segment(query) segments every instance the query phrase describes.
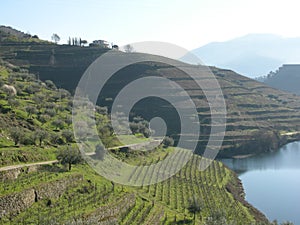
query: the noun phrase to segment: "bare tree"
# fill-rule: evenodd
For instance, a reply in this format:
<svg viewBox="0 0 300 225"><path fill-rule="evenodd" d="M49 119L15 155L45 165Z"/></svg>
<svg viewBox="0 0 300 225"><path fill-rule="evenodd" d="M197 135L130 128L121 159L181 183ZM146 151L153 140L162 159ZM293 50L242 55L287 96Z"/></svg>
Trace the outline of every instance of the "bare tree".
<svg viewBox="0 0 300 225"><path fill-rule="evenodd" d="M124 50L127 54L128 53L134 52L134 49L132 45L128 44L124 46Z"/></svg>
<svg viewBox="0 0 300 225"><path fill-rule="evenodd" d="M60 38L57 34L53 33L53 36L52 34L51 38L56 44L60 41Z"/></svg>

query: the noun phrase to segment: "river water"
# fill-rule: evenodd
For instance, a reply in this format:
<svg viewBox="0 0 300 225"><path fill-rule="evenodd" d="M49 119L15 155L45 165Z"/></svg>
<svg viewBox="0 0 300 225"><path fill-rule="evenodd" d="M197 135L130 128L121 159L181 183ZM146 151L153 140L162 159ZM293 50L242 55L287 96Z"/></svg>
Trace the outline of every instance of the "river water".
<svg viewBox="0 0 300 225"><path fill-rule="evenodd" d="M284 146L278 151L241 159L226 159L220 160L230 168L238 173L244 187L246 195L246 200L266 215L269 220L277 219L279 221L277 222L290 221L296 225L300 225L300 142L294 142Z"/></svg>

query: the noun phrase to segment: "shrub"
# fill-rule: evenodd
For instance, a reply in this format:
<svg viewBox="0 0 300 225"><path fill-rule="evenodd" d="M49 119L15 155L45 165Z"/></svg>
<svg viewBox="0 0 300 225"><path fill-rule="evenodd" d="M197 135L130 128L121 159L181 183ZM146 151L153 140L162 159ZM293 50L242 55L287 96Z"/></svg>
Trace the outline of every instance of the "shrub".
<svg viewBox="0 0 300 225"><path fill-rule="evenodd" d="M97 112L102 115L107 115L108 114L108 110L107 107L103 107L97 106L95 107L96 111Z"/></svg>
<svg viewBox="0 0 300 225"><path fill-rule="evenodd" d="M8 99L8 103L11 107L15 107L20 106L20 102L18 100L11 98Z"/></svg>
<svg viewBox="0 0 300 225"><path fill-rule="evenodd" d="M72 124L72 117L70 116L66 116L66 119L65 117L64 121L68 126Z"/></svg>
<svg viewBox="0 0 300 225"><path fill-rule="evenodd" d="M56 133L51 133L50 136L50 142L55 145L60 145L64 144L64 142L60 135Z"/></svg>
<svg viewBox="0 0 300 225"><path fill-rule="evenodd" d="M149 128L149 122L140 117L134 117L133 120L134 121L130 123L130 128L133 134L141 133L142 134L146 137L148 138L151 134L151 132Z"/></svg>
<svg viewBox="0 0 300 225"><path fill-rule="evenodd" d="M174 144L174 140L170 137L166 136L163 140L163 142L162 142L165 148L170 147L168 146L173 146Z"/></svg>
<svg viewBox="0 0 300 225"><path fill-rule="evenodd" d="M45 114L49 115L50 117L54 117L56 115L56 111L53 109L46 109L45 112Z"/></svg>
<svg viewBox="0 0 300 225"><path fill-rule="evenodd" d="M57 89L55 83L54 85L53 81L49 80L46 80L45 83L47 87L53 90L56 90Z"/></svg>
<svg viewBox="0 0 300 225"><path fill-rule="evenodd" d="M32 115L37 113L37 111L35 107L33 106L27 106L25 109L28 114L28 117L31 117Z"/></svg>
<svg viewBox="0 0 300 225"><path fill-rule="evenodd" d="M30 133L26 133L22 138L20 141L21 144L26 145L35 145L35 141L36 139L34 135L35 134Z"/></svg>
<svg viewBox="0 0 300 225"><path fill-rule="evenodd" d="M24 88L24 92L28 93L29 94L33 94L38 91L38 89L32 85L29 85Z"/></svg>
<svg viewBox="0 0 300 225"><path fill-rule="evenodd" d="M56 128L54 129L59 129L57 128L62 129L64 128L64 122L60 119L56 119L58 120L54 120L52 123L52 125Z"/></svg>
<svg viewBox="0 0 300 225"><path fill-rule="evenodd" d="M51 117L50 116L46 114L41 114L43 115L39 115L37 119L43 124L50 120Z"/></svg>

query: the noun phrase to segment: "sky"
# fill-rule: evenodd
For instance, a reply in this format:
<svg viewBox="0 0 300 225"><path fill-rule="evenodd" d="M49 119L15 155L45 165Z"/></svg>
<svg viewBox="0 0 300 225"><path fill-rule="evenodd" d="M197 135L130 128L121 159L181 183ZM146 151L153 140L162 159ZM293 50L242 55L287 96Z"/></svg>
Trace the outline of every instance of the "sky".
<svg viewBox="0 0 300 225"><path fill-rule="evenodd" d="M178 45L188 50L197 48L211 42L220 41L225 41L252 33L271 33L286 37L300 37L299 21L300 17L299 8L300 4L298 0L181 0L75 0L0 0L1 11L0 16L0 24L10 26L33 35L37 34L40 38L50 40L53 33L57 33L61 38L60 44L67 43L68 37L81 37L89 42L100 39L119 45L143 41L158 41L167 42Z"/></svg>

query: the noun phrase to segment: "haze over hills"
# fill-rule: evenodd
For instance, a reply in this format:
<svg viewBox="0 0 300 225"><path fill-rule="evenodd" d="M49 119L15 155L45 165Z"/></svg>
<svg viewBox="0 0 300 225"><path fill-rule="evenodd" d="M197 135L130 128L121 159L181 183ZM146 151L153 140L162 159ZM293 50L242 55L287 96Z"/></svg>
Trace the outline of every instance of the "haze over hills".
<svg viewBox="0 0 300 225"><path fill-rule="evenodd" d="M193 50L191 51L200 58L205 64L233 70L239 73L252 78L260 76L267 75L270 71L274 71L285 63L300 63L300 38L284 38L276 35L268 34L251 34L224 42L214 42Z"/></svg>

